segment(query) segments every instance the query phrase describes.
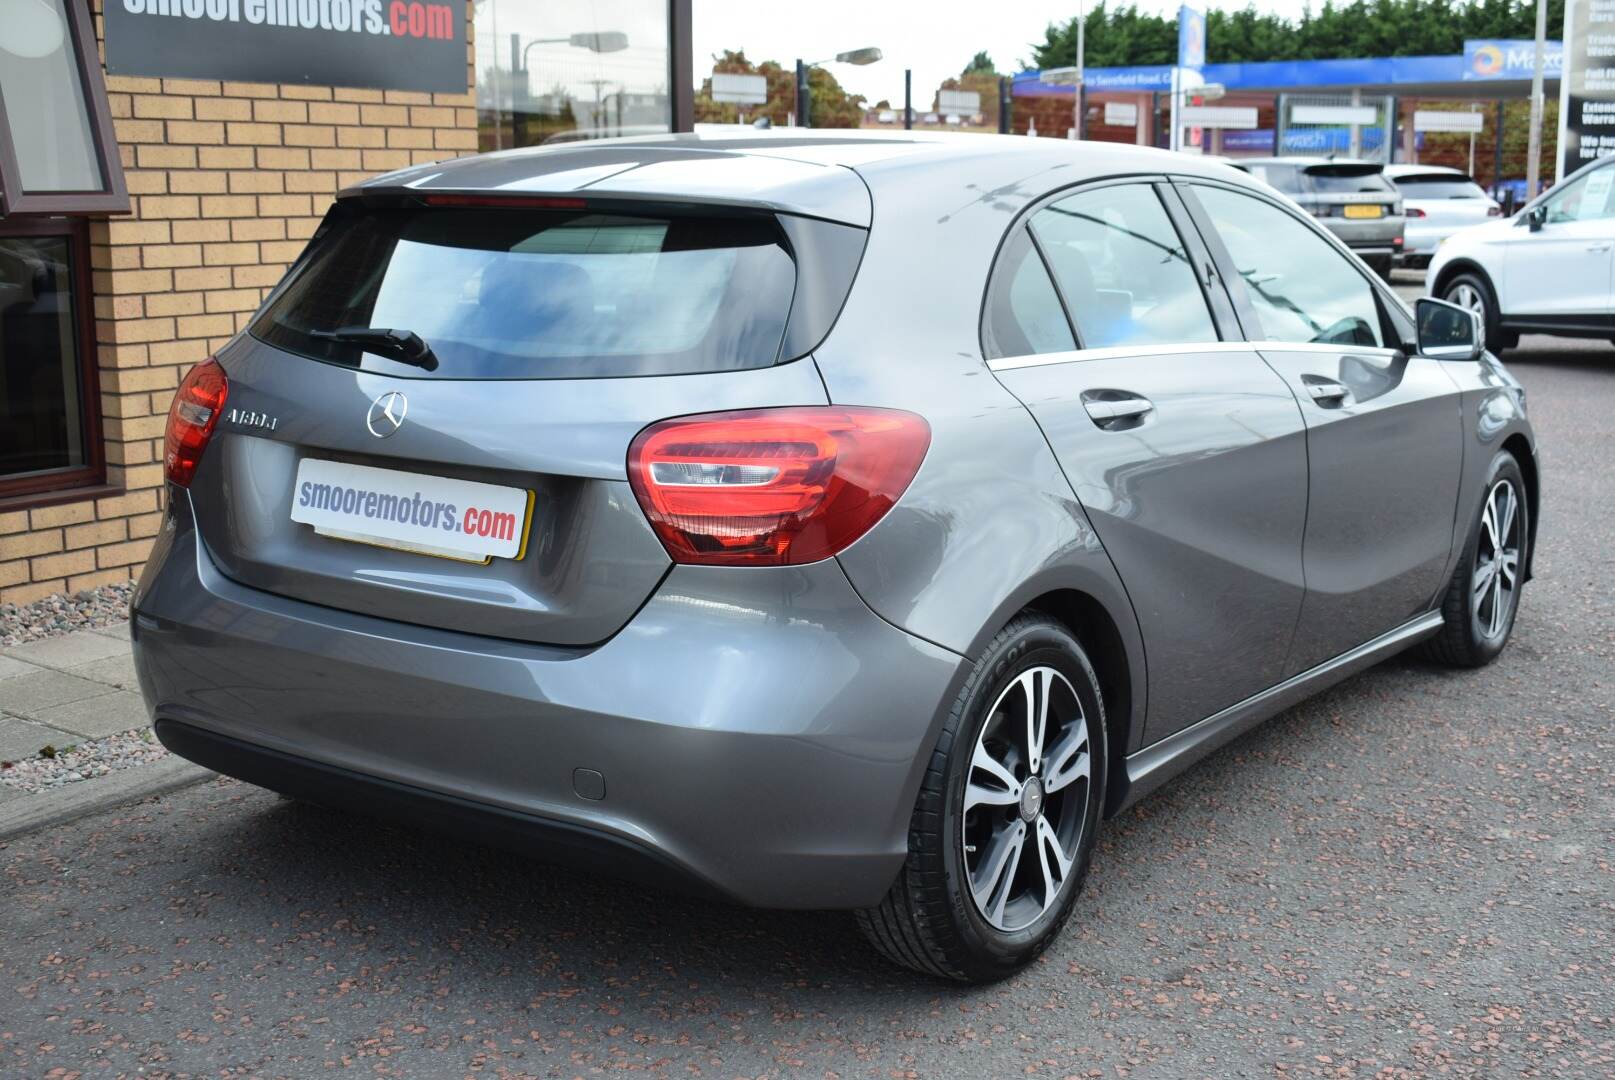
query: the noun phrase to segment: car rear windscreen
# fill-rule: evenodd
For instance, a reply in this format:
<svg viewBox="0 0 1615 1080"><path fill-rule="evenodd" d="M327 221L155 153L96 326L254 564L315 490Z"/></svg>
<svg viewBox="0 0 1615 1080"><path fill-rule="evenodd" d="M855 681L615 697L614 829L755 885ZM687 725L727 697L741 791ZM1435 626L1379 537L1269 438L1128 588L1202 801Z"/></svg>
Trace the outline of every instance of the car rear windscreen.
<svg viewBox="0 0 1615 1080"><path fill-rule="evenodd" d="M1396 189L1385 177L1378 166L1328 165L1315 165L1303 170L1303 181L1308 191L1314 194L1329 195L1372 193L1376 194L1383 193L1395 194Z"/></svg>
<svg viewBox="0 0 1615 1080"><path fill-rule="evenodd" d="M436 378L568 378L678 374L762 367L777 362L795 284L795 267L772 218L708 216L642 216L580 210L406 207L359 210L340 206L280 291L250 325L251 335L273 346L323 362L399 374L405 371L385 349L326 336L337 331L388 329L416 334L437 359Z"/></svg>
<svg viewBox="0 0 1615 1080"><path fill-rule="evenodd" d="M1471 178L1449 174L1413 174L1396 177L1394 182L1406 198L1417 199L1483 199L1488 196Z"/></svg>

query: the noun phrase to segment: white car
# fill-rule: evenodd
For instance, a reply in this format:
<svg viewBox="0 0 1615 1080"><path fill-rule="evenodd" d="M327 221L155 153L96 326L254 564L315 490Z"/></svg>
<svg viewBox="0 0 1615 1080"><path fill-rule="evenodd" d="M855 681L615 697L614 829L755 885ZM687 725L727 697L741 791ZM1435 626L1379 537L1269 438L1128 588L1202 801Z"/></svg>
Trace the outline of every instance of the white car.
<svg viewBox="0 0 1615 1080"><path fill-rule="evenodd" d="M1402 195L1406 222L1403 252L1399 259L1399 265L1418 267L1427 265L1439 244L1454 232L1502 215L1501 206L1488 196L1468 174L1454 168L1411 164L1391 164L1384 167L1384 176L1392 182Z"/></svg>
<svg viewBox="0 0 1615 1080"><path fill-rule="evenodd" d="M1500 219L1456 232L1439 246L1426 274L1427 293L1477 312L1485 322L1487 347L1494 352L1516 346L1521 332L1615 339L1615 158L1607 158L1585 165L1509 219Z"/></svg>

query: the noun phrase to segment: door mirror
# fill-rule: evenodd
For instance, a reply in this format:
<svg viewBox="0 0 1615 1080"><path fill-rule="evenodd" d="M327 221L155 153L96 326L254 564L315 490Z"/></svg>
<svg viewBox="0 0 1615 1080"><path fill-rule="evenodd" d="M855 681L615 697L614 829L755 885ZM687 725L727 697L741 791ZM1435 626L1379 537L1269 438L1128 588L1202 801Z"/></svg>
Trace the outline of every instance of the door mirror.
<svg viewBox="0 0 1615 1080"><path fill-rule="evenodd" d="M1480 315L1458 305L1427 297L1416 302L1416 315L1419 353L1432 359L1473 361L1480 357L1484 348L1484 327Z"/></svg>
<svg viewBox="0 0 1615 1080"><path fill-rule="evenodd" d="M1546 222L1547 218L1547 208L1545 204L1538 204L1525 212L1525 222L1532 233L1540 231Z"/></svg>

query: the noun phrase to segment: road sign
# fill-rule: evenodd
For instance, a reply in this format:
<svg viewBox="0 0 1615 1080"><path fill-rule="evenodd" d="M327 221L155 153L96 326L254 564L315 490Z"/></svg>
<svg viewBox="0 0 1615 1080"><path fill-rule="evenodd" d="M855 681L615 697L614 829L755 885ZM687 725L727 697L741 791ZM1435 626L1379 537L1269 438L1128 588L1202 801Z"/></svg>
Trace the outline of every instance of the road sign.
<svg viewBox="0 0 1615 1080"><path fill-rule="evenodd" d="M768 101L767 80L765 76L714 72L711 77L711 97L714 102L744 104L764 104Z"/></svg>
<svg viewBox="0 0 1615 1080"><path fill-rule="evenodd" d="M1368 125L1376 123L1379 118L1378 110L1375 106L1331 105L1298 105L1292 107L1289 119L1290 123L1306 125Z"/></svg>
<svg viewBox="0 0 1615 1080"><path fill-rule="evenodd" d="M1484 129L1485 113L1475 112L1445 111L1432 110L1416 110L1414 114L1414 131L1439 132L1478 133Z"/></svg>
<svg viewBox="0 0 1615 1080"><path fill-rule="evenodd" d="M1258 111L1255 107L1223 106L1190 106L1180 109L1179 121L1183 127L1200 128L1253 129L1257 127Z"/></svg>
<svg viewBox="0 0 1615 1080"><path fill-rule="evenodd" d="M973 116L981 111L980 93L975 91L940 90L938 97L939 111L945 115Z"/></svg>
<svg viewBox="0 0 1615 1080"><path fill-rule="evenodd" d="M1128 127L1136 127L1138 120L1138 106L1133 103L1109 101L1104 104L1104 123L1109 126Z"/></svg>

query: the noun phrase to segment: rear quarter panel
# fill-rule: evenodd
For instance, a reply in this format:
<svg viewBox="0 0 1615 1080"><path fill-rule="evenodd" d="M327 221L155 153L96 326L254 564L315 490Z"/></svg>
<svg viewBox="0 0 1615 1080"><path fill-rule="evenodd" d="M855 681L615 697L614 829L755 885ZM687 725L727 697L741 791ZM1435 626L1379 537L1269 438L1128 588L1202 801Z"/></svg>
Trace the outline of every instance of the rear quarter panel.
<svg viewBox="0 0 1615 1080"><path fill-rule="evenodd" d="M985 367L978 326L986 281L1001 239L1023 207L1050 189L1089 178L1074 168L1069 153L1038 159L1016 154L1007 161L986 151L979 157L939 163L919 157L866 173L875 198L875 221L857 281L835 328L815 355L832 402L913 410L929 422L933 442L918 475L897 506L869 533L839 557L855 587L876 613L909 632L972 658L1015 613L1042 594L1062 589L1084 592L1103 606L1120 633L1128 657L1131 717L1110 717L1112 737L1131 749L1142 734L1144 659L1137 624L1119 578L1033 418Z"/></svg>

